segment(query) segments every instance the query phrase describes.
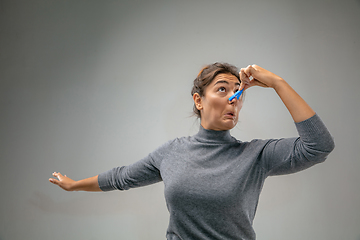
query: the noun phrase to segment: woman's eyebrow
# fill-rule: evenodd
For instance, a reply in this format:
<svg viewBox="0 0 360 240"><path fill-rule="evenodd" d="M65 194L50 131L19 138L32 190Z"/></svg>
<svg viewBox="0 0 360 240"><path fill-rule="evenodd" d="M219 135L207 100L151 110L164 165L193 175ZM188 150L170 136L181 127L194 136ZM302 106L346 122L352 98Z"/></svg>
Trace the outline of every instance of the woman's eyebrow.
<svg viewBox="0 0 360 240"><path fill-rule="evenodd" d="M217 81L214 85L214 86L218 84L223 83L229 84L229 82L225 80L221 80ZM235 83L235 85L240 86L240 83L236 82L238 83Z"/></svg>
<svg viewBox="0 0 360 240"><path fill-rule="evenodd" d="M221 80L217 81L214 85L218 84L223 83L229 84L229 82L224 80Z"/></svg>

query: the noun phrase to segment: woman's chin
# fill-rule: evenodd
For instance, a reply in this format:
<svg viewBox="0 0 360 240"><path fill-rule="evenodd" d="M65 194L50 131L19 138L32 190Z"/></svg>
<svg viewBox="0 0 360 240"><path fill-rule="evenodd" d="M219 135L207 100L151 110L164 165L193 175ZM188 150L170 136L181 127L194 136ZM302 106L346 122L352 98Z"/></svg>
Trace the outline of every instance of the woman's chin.
<svg viewBox="0 0 360 240"><path fill-rule="evenodd" d="M223 119L223 120L216 123L211 124L207 124L202 122L201 124L205 129L219 131L225 131L230 130L235 127L237 123L237 119Z"/></svg>
<svg viewBox="0 0 360 240"><path fill-rule="evenodd" d="M237 121L238 120L235 119L231 120L229 122L229 120L224 123L224 127L228 130L229 130L235 127L237 123Z"/></svg>
<svg viewBox="0 0 360 240"><path fill-rule="evenodd" d="M227 122L223 124L222 123L221 130L226 131L226 130L230 130L236 126L236 122Z"/></svg>

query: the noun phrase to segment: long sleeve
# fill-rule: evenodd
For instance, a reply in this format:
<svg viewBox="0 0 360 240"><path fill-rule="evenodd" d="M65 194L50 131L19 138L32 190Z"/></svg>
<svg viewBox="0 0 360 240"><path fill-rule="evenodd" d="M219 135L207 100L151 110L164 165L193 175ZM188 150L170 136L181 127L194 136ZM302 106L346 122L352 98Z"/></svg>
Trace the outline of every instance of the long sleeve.
<svg viewBox="0 0 360 240"><path fill-rule="evenodd" d="M158 169L152 164L152 160L149 156L141 160L128 166L117 167L100 174L99 173L98 180L99 186L102 191L119 190L126 190L130 188L134 188L149 185L158 182L162 180Z"/></svg>
<svg viewBox="0 0 360 240"><path fill-rule="evenodd" d="M324 161L335 146L333 139L326 127L317 114L308 119L295 124L300 137L297 138L270 140L264 149L263 154L265 162L265 167L267 170L269 175L279 175L297 172L310 167L316 164Z"/></svg>
<svg viewBox="0 0 360 240"><path fill-rule="evenodd" d="M125 190L129 189L148 185L163 181L160 172L160 166L161 162L167 154L169 148L170 142L169 141L141 160L132 164L128 166L123 166L114 168L103 173L99 174L98 179L99 186L102 191L121 190Z"/></svg>

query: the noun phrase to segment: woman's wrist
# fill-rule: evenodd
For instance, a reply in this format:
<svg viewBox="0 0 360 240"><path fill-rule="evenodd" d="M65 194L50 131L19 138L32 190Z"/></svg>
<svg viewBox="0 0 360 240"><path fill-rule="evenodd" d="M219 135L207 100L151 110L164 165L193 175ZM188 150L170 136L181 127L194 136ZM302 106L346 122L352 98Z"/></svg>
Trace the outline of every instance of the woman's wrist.
<svg viewBox="0 0 360 240"><path fill-rule="evenodd" d="M98 177L96 174L96 176L80 180L72 182L72 191L101 191L101 190L98 183Z"/></svg>
<svg viewBox="0 0 360 240"><path fill-rule="evenodd" d="M277 79L274 81L272 86L271 87L276 91L277 91L282 88L288 86L288 83L282 78L277 76Z"/></svg>
<svg viewBox="0 0 360 240"><path fill-rule="evenodd" d="M73 181L70 185L70 190L68 191L80 191L81 190L79 184L79 183L81 180L77 181Z"/></svg>

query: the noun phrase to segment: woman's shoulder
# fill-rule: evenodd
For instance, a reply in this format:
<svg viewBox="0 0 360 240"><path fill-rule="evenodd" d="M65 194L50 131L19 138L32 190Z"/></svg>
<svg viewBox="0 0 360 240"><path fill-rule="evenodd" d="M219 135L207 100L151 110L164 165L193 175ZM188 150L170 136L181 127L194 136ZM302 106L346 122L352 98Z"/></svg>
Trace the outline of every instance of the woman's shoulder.
<svg viewBox="0 0 360 240"><path fill-rule="evenodd" d="M190 136L185 136L187 137L178 137L168 140L161 145L156 149L156 151L161 150L167 150L171 148L185 143L189 143L190 141Z"/></svg>
<svg viewBox="0 0 360 240"><path fill-rule="evenodd" d="M237 140L239 144L241 144L243 147L248 148L254 149L255 148L263 148L273 141L277 141L277 139L260 139L256 138L248 141L243 141Z"/></svg>

